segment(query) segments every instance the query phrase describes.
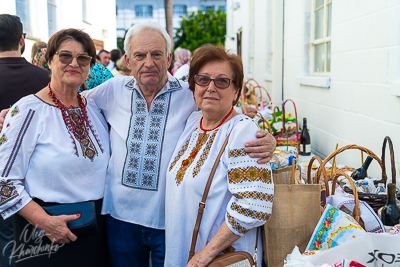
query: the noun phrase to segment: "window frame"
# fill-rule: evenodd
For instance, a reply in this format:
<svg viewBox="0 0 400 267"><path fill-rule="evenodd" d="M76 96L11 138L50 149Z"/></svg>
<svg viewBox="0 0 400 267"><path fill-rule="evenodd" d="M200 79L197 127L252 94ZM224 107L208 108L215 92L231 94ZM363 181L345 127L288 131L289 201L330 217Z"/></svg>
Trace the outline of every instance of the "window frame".
<svg viewBox="0 0 400 267"><path fill-rule="evenodd" d="M49 38L54 34L57 32L57 1L55 0L48 0L46 1L47 5L48 23L48 34ZM50 19L49 21L50 11L49 6L53 7L54 9L54 14L53 12L54 18L52 19L54 19L52 27L53 28L56 30L52 33L50 33Z"/></svg>
<svg viewBox="0 0 400 267"><path fill-rule="evenodd" d="M187 14L187 5L183 4L174 4L173 7L173 17L175 17L186 16ZM175 13L175 7L179 7L177 6L182 7L184 7L185 12L184 14L178 13L180 14Z"/></svg>
<svg viewBox="0 0 400 267"><path fill-rule="evenodd" d="M138 19L145 18L154 18L153 6L151 5L135 5L135 18L140 18ZM144 6L149 7L150 7L151 12L151 16L138 16L137 13L138 13L136 9L139 7L146 7Z"/></svg>
<svg viewBox="0 0 400 267"><path fill-rule="evenodd" d="M328 63L328 43L331 43L331 35L328 37L329 18L329 6L330 4L332 9L332 0L323 0L323 5L317 8L316 7L316 0L312 0L312 5L311 9L312 15L311 22L310 45L311 43L310 56L310 74L317 76L329 76L331 71L331 64L330 67L330 71L327 71ZM314 70L315 64L315 47L320 44L324 44L325 59L324 62L324 68L322 72L317 72ZM323 29L322 38L315 39L316 16L316 12L324 8Z"/></svg>

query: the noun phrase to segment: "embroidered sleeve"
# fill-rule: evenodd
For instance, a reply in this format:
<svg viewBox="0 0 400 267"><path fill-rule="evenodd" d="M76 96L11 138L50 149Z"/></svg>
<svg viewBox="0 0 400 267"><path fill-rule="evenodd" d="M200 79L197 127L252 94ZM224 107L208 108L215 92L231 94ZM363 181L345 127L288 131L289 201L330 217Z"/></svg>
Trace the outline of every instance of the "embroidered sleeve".
<svg viewBox="0 0 400 267"><path fill-rule="evenodd" d="M17 104L12 107L5 120L3 129L0 135L0 214L5 219L17 212L31 200L30 195L24 190L23 182L28 166L30 158L35 148L35 128L31 125L35 115L35 111L31 109L26 109L23 105Z"/></svg>
<svg viewBox="0 0 400 267"><path fill-rule="evenodd" d="M228 190L233 194L226 208L225 222L233 233L242 236L251 229L263 225L271 217L274 189L272 177L272 172L269 164L258 164L256 159L252 159L244 150L244 144L248 141L254 140L255 135L258 130L257 126L249 120L244 119L235 126L231 134L224 156L227 157L228 171L227 180L228 178Z"/></svg>

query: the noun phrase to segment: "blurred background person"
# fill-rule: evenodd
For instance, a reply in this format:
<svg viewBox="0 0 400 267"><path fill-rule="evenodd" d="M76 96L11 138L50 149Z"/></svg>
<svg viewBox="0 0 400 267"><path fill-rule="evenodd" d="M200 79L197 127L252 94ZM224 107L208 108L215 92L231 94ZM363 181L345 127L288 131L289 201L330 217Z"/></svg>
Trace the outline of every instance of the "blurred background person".
<svg viewBox="0 0 400 267"><path fill-rule="evenodd" d="M38 41L34 43L31 50L31 60L30 60L33 64L33 59L37 51L43 48L46 48L47 46L46 42Z"/></svg>
<svg viewBox="0 0 400 267"><path fill-rule="evenodd" d="M79 92L92 89L106 81L114 77L112 73L104 66L100 64L95 63L91 68L90 66L89 74L84 83L84 89L83 86L80 87Z"/></svg>
<svg viewBox="0 0 400 267"><path fill-rule="evenodd" d="M8 108L21 98L27 95L38 92L42 88L50 82L49 71L44 70L29 63L25 58L21 57L22 51L24 47L25 37L23 31L23 26L19 17L2 13L0 16L0 102L0 110ZM9 242L13 240L13 228L12 219L6 219L0 218L0 265L3 267L10 266L14 266L13 261L9 261L11 253L12 247L8 245L5 251L3 249ZM0 134L0 138L4 139L2 134Z"/></svg>
<svg viewBox="0 0 400 267"><path fill-rule="evenodd" d="M19 260L15 263L17 267L22 266L110 266L105 226L105 217L100 214L104 190L106 170L110 156L108 128L104 118L93 100L83 98L77 91L88 75L90 67L95 61L96 52L93 41L88 34L76 29L67 29L55 33L49 40L46 58L52 70L52 80L37 93L26 96L13 105L5 120L5 126L1 133L6 137L0 147L0 169L5 171L1 174L0 192L8 190L14 193L10 196L2 195L0 206L1 217L8 219L12 216L14 220L14 238L16 248L23 246L39 252L27 255L17 255ZM67 227L67 222L94 214L79 214L52 216L46 213L42 207L77 203L88 202L93 205L97 227L94 233L76 235ZM50 255L44 254L43 249L60 243L59 248ZM36 236L27 239L19 238L23 234ZM36 232L36 228L45 232L42 237Z"/></svg>
<svg viewBox="0 0 400 267"><path fill-rule="evenodd" d="M116 66L117 61L122 57L122 53L120 49L114 49L110 51L111 57L111 61L109 67L108 65L108 69L113 73L114 76L113 69L114 71L117 67Z"/></svg>
<svg viewBox="0 0 400 267"><path fill-rule="evenodd" d="M129 76L130 75L130 71L126 65L125 59L122 56L117 62L116 64L118 72L118 74L116 75L120 75Z"/></svg>
<svg viewBox="0 0 400 267"><path fill-rule="evenodd" d="M189 74L190 63L191 57L191 53L189 50L182 48L179 47L175 50L174 55L175 60L174 65L173 72L173 76L179 79Z"/></svg>
<svg viewBox="0 0 400 267"><path fill-rule="evenodd" d="M106 67L110 64L111 59L111 55L109 51L102 49L104 50L101 50L98 54L98 55L100 59L100 64L101 64Z"/></svg>
<svg viewBox="0 0 400 267"><path fill-rule="evenodd" d="M47 49L48 48L42 48L38 50L33 57L32 62L32 64L39 67L50 71L47 60L46 60L45 56Z"/></svg>

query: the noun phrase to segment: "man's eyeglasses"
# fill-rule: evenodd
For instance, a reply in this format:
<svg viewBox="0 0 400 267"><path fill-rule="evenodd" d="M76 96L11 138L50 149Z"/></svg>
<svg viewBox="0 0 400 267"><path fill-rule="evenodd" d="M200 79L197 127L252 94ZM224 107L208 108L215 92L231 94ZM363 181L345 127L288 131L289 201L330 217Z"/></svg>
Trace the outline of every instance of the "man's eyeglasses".
<svg viewBox="0 0 400 267"><path fill-rule="evenodd" d="M74 56L70 53L66 52L58 52L54 53L57 54L61 63L65 64L69 64L73 61L73 57L77 59L77 63L82 67L84 67L90 64L92 57L88 55L80 55Z"/></svg>
<svg viewBox="0 0 400 267"><path fill-rule="evenodd" d="M197 85L202 86L208 86L212 80L213 81L214 81L215 88L216 87L220 89L225 89L229 87L231 81L234 82L234 81L228 78L220 78L212 79L206 76L200 75L195 75L194 80Z"/></svg>
<svg viewBox="0 0 400 267"><path fill-rule="evenodd" d="M23 38L26 39L26 33L21 34L25 37Z"/></svg>

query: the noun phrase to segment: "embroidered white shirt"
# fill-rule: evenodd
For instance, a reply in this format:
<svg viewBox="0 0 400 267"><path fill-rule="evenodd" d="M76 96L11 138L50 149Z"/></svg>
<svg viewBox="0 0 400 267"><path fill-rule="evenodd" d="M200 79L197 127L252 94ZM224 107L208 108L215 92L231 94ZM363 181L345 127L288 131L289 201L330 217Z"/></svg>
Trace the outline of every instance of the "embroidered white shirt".
<svg viewBox="0 0 400 267"><path fill-rule="evenodd" d="M0 137L0 211L3 218L11 216L30 202L32 198L37 198L47 202L72 203L102 199L104 191L106 168L110 157L108 131L106 122L93 100L87 100L86 110L90 124L89 139L82 145L67 129L60 110L55 106L44 102L33 94L23 98L15 104L7 114ZM79 112L80 108L75 108L74 111Z"/></svg>
<svg viewBox="0 0 400 267"><path fill-rule="evenodd" d="M199 205L210 173L219 152L227 136L231 132L229 140L220 161L211 185L201 223L196 246L196 253L206 246L224 222L232 232L241 236L230 248L239 251L246 251L253 255L254 251L256 234L256 227L263 225L269 218L272 211L272 205L274 189L270 164L257 164L257 159L252 159L244 150L244 144L254 139L259 127L245 115L237 115L215 130L207 133L207 140L200 145L201 147L194 159L182 164L189 156L202 138L203 131L198 127L202 115L199 111L193 113L189 118L185 129L173 154L167 175L166 202L166 251L165 266L182 266L186 265ZM258 247L258 258L260 263L262 258L262 249L261 238L259 238Z"/></svg>
<svg viewBox="0 0 400 267"><path fill-rule="evenodd" d="M193 99L193 94L188 88L188 83L180 81L168 74L168 81L154 99L149 110L139 87L133 76L118 76L107 81L94 89L83 93L86 97L94 100L100 109L104 112L106 119L110 125L111 155L107 176L102 214L108 214L119 220L156 229L165 229L165 177L170 159L180 136L183 131L187 119L192 112L198 109Z"/></svg>

